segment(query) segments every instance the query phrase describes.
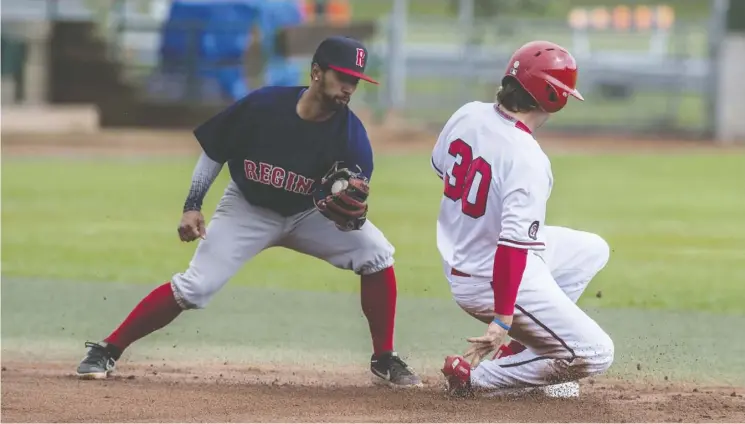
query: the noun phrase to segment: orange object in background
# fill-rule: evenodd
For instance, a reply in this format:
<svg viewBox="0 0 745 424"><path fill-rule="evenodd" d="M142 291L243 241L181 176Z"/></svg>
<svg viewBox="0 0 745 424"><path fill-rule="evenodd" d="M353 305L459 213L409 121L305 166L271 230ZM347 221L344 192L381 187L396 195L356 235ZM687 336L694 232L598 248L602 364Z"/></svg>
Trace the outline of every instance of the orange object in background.
<svg viewBox="0 0 745 424"><path fill-rule="evenodd" d="M636 6L634 13L635 17L634 21L637 29L640 30L648 30L652 28L653 24L653 15L652 11L650 7L644 5Z"/></svg>
<svg viewBox="0 0 745 424"><path fill-rule="evenodd" d="M308 22L324 22L342 24L348 24L351 20L351 7L348 0L304 0L304 10Z"/></svg>
<svg viewBox="0 0 745 424"><path fill-rule="evenodd" d="M597 7L591 10L590 18L592 27L599 30L604 30L608 28L611 21L611 16L607 9L602 7Z"/></svg>
<svg viewBox="0 0 745 424"><path fill-rule="evenodd" d="M572 28L577 29L586 29L589 24L589 17L586 9L582 8L575 8L571 10L568 18L569 24Z"/></svg>
<svg viewBox="0 0 745 424"><path fill-rule="evenodd" d="M623 5L619 5L614 8L612 14L613 26L616 30L627 31L631 28L632 22L631 9L627 6Z"/></svg>
<svg viewBox="0 0 745 424"><path fill-rule="evenodd" d="M675 24L675 9L665 4L652 6L641 4L632 7L622 4L611 8L602 7L586 8L572 8L567 17L568 24L572 29L582 30L589 27L601 31L605 30L642 32L657 29L668 30Z"/></svg>
<svg viewBox="0 0 745 424"><path fill-rule="evenodd" d="M675 13L673 8L667 5L662 5L657 7L656 14L656 23L657 27L664 29L669 29L673 26L675 19Z"/></svg>

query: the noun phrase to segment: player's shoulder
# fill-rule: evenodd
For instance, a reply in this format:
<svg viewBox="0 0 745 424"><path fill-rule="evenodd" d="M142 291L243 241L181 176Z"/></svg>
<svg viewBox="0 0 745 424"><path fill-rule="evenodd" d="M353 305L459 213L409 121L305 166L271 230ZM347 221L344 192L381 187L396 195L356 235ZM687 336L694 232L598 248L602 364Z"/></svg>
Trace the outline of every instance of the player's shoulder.
<svg viewBox="0 0 745 424"><path fill-rule="evenodd" d="M367 131L363 122L355 112L350 108L346 106L343 116L346 122L346 126L348 138L353 142L364 142L369 141Z"/></svg>
<svg viewBox="0 0 745 424"><path fill-rule="evenodd" d="M355 127L353 128L358 128L366 132L365 125L359 117L351 108L347 107L346 110L346 115L347 121L349 125Z"/></svg>
<svg viewBox="0 0 745 424"><path fill-rule="evenodd" d="M527 172L534 171L544 172L551 165L547 156L531 133L515 126L514 122L507 122L496 119L492 119L480 129L480 138L488 145L493 157L496 158L496 162L508 168L520 168Z"/></svg>
<svg viewBox="0 0 745 424"><path fill-rule="evenodd" d="M297 86L264 86L257 89L248 94L245 99L249 101L254 105L263 106L281 105L290 102L296 104L302 92L307 87Z"/></svg>
<svg viewBox="0 0 745 424"><path fill-rule="evenodd" d="M529 157L534 155L543 156L543 151L531 132L516 124L516 121L505 119L493 110L490 119L485 119L482 132L486 134L491 139L495 140L498 147L505 153L512 153L517 156L525 156Z"/></svg>
<svg viewBox="0 0 745 424"><path fill-rule="evenodd" d="M464 104L457 109L451 116L450 120L458 120L466 118L478 118L483 115L490 109L492 104L480 101L472 101Z"/></svg>
<svg viewBox="0 0 745 424"><path fill-rule="evenodd" d="M549 158L543 151L532 136L527 135L528 137L521 136L509 137L504 138L505 142L501 144L496 156L499 158L500 165L507 170L515 171L525 175L534 175L538 177L546 176L551 174L551 164Z"/></svg>
<svg viewBox="0 0 745 424"><path fill-rule="evenodd" d="M529 133L519 128L517 128L512 124L498 124L490 127L492 133L498 136L501 142L500 145L506 150L527 155L536 154L542 154L543 152L535 138Z"/></svg>
<svg viewBox="0 0 745 424"><path fill-rule="evenodd" d="M265 113L275 114L278 107L285 106L281 109L286 109L287 104L302 93L302 87L293 87L265 86L252 91L240 99L231 104L217 114L219 116L232 115L243 115L250 117L261 119Z"/></svg>
<svg viewBox="0 0 745 424"><path fill-rule="evenodd" d="M484 117L485 111L489 109L489 104L481 101L473 101L464 104L454 111L448 119L441 130L439 139L442 141L451 137L456 133L459 134L467 132L480 131L485 121Z"/></svg>

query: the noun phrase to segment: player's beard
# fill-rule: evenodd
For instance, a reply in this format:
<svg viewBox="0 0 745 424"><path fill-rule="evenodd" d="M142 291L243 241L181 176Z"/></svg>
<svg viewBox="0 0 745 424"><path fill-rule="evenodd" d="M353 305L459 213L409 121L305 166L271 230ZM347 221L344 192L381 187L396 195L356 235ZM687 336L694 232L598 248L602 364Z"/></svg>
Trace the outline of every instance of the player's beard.
<svg viewBox="0 0 745 424"><path fill-rule="evenodd" d="M344 96L340 95L339 96L328 93L327 86L326 75L324 74L321 78L320 83L321 103L323 108L328 111L336 111L340 110L345 107L349 102L343 102Z"/></svg>

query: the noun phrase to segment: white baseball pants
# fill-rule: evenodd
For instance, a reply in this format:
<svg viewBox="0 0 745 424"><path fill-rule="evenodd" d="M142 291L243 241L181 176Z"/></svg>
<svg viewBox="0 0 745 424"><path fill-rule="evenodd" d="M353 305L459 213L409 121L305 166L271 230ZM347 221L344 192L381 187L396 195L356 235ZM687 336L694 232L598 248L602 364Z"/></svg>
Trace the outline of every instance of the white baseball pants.
<svg viewBox="0 0 745 424"><path fill-rule="evenodd" d="M610 251L608 244L598 235L566 228L546 226L546 250L542 252L529 252L526 269L518 292L513 323L509 336L527 347L523 352L502 358L482 361L471 373L471 383L476 389L508 389L540 386L575 380L606 371L614 359L614 345L608 334L575 304L590 281L608 263ZM444 266L454 299L463 310L477 317L493 316L493 291L488 279L452 275L449 266Z"/></svg>

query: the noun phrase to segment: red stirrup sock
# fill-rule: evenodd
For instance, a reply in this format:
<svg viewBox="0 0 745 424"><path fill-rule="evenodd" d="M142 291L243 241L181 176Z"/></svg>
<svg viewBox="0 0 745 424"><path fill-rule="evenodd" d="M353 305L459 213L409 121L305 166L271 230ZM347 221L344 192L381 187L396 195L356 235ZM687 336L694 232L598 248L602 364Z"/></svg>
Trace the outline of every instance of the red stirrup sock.
<svg viewBox="0 0 745 424"><path fill-rule="evenodd" d="M375 355L393 350L393 343L397 296L397 287L395 273L392 266L376 273L361 276L361 301L362 309L368 321Z"/></svg>
<svg viewBox="0 0 745 424"><path fill-rule="evenodd" d="M134 342L163 327L170 323L182 312L182 308L178 305L173 294L170 281L158 287L139 302L117 329L108 336L104 341L114 346L122 351Z"/></svg>

